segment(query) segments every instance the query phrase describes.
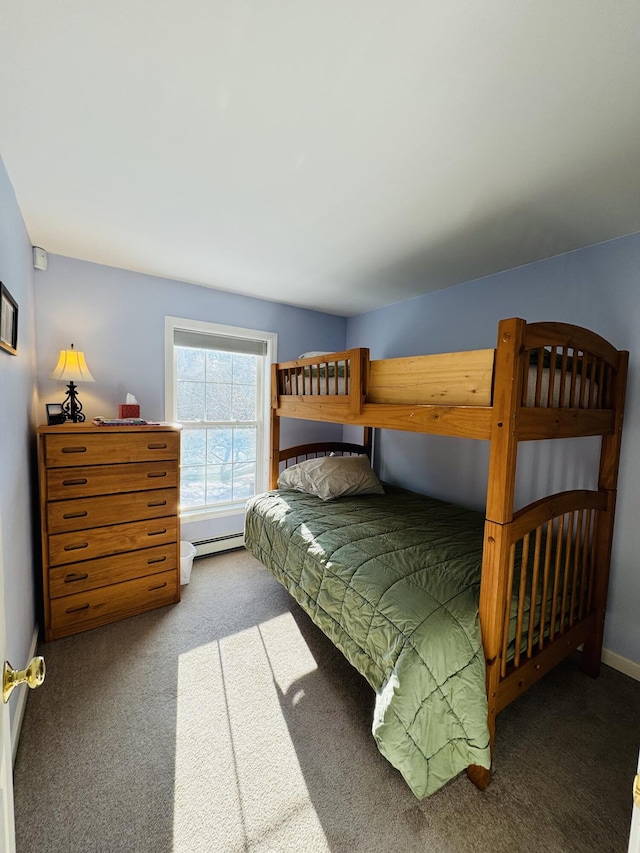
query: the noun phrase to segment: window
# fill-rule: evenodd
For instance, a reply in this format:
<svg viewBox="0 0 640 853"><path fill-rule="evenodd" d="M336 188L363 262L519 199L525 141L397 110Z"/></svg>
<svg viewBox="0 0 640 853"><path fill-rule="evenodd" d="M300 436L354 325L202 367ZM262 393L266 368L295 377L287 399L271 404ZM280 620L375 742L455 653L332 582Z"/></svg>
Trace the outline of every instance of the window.
<svg viewBox="0 0 640 853"><path fill-rule="evenodd" d="M269 379L271 362L275 360L277 336L271 333L169 317L166 317L166 419L182 424L180 514L201 516L237 512L242 509L247 498L267 488L268 470Z"/></svg>

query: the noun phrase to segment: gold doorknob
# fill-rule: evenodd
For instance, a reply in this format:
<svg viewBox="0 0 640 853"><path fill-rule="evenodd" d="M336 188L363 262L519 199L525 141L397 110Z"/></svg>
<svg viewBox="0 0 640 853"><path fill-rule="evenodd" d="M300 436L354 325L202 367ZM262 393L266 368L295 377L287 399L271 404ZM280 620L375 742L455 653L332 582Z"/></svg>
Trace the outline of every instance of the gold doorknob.
<svg viewBox="0 0 640 853"><path fill-rule="evenodd" d="M27 683L32 690L44 683L46 671L44 657L35 655L24 670L15 670L5 659L3 670L3 702L7 703L14 688L23 683Z"/></svg>
<svg viewBox="0 0 640 853"><path fill-rule="evenodd" d="M640 774L637 774L634 779L633 792L633 800L636 807L640 809Z"/></svg>

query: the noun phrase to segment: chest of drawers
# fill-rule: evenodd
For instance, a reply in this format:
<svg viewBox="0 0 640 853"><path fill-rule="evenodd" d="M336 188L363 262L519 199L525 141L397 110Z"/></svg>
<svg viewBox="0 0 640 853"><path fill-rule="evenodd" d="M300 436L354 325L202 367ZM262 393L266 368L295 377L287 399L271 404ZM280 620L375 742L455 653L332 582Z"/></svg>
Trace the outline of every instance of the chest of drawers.
<svg viewBox="0 0 640 853"><path fill-rule="evenodd" d="M59 426L45 426L38 428L38 445L43 561L43 608L45 639L49 641L179 601L180 538L178 509L179 495L179 430L166 426L107 427L67 424Z"/></svg>

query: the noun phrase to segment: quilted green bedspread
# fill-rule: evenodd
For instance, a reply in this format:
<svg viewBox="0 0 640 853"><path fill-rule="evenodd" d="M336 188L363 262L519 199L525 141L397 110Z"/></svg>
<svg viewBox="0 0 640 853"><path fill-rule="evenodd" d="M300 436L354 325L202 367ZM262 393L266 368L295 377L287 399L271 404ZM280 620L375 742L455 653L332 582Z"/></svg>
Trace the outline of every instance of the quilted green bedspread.
<svg viewBox="0 0 640 853"><path fill-rule="evenodd" d="M478 604L484 516L454 505L386 486L386 495L352 497L325 503L314 496L288 490L272 491L253 497L247 505L245 545L268 568L377 692L372 732L380 751L400 772L418 799L429 795L472 763L490 767L484 660L478 616Z"/></svg>

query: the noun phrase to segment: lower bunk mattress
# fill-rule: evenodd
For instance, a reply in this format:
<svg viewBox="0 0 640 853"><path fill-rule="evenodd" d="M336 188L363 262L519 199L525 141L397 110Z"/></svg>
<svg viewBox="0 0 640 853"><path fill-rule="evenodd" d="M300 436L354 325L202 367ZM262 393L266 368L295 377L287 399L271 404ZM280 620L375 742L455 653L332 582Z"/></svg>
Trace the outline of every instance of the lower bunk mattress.
<svg viewBox="0 0 640 853"><path fill-rule="evenodd" d="M279 489L258 495L247 503L245 547L268 568L376 691L376 701L372 731L380 752L398 769L417 798L428 796L471 764L490 767L484 659L478 613L484 522L482 515L451 504L385 485L385 494L342 498L328 502L300 492Z"/></svg>

